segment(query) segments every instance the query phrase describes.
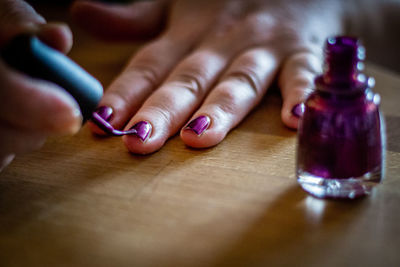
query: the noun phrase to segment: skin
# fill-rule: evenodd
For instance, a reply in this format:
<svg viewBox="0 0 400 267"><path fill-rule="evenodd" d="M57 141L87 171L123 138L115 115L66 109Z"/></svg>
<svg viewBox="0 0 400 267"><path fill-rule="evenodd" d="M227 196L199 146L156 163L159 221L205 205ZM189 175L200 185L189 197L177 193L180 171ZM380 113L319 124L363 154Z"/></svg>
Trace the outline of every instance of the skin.
<svg viewBox="0 0 400 267"><path fill-rule="evenodd" d="M321 71L322 49L323 43L328 36L347 33L364 36L368 44L378 40L380 45L390 36L390 46L397 50L398 35L390 34L387 25L399 25L399 2L394 0L362 0L344 1L316 0L215 0L169 0L136 1L129 4L110 4L83 0L74 2L71 8L71 14L81 26L100 38L111 40L136 40L154 38L131 58L127 66L110 86L100 104L112 107L115 113L110 123L117 129L128 129L137 122L145 120L152 125L151 135L145 142L134 136L125 136L122 140L131 152L145 154L157 151L172 136L180 132L181 140L189 146L203 148L217 145L260 102L273 81L277 81L283 100L281 116L283 124L290 128L297 129L298 118L291 114L292 107L303 101L312 88L313 77ZM39 147L49 135L75 133L80 128L81 118L75 101L54 84L30 78L9 68L0 60L0 168L10 162L14 156ZM0 46L20 32L34 32L43 40L60 51L67 52L73 43L71 33L65 25L48 23L28 5L20 0L0 0ZM211 123L207 130L199 136L185 128L186 123L201 115L209 116ZM368 25L383 25L385 30L371 29ZM102 134L101 130L94 125L89 125L94 133Z"/></svg>
<svg viewBox="0 0 400 267"><path fill-rule="evenodd" d="M152 19L155 27L150 30L153 34L161 24L168 25L160 31L159 36L133 56L125 69L110 86L100 104L112 107L115 113L111 123L114 127L128 129L137 122L144 120L152 124L152 133L145 142L134 136L125 136L123 140L127 148L134 153L147 154L160 149L169 138L179 132L183 142L191 147L201 148L214 146L223 140L261 100L272 82L277 78L283 99L283 103L281 115L283 123L290 128L297 129L298 118L291 114L292 107L303 101L311 89L314 76L321 71L320 66L323 43L328 36L344 33L342 6L336 1L271 1L259 0L243 1L239 0L205 1L180 0L167 2L150 1L133 3L122 8L127 12L144 14L148 12L147 20ZM112 21L118 20L121 25L129 25L129 20L135 22L131 32L140 36L140 17L128 16L117 19L121 6L82 1L77 1L72 8L72 13L85 29L92 30L91 25L99 25L103 20ZM209 128L200 136L189 130L184 130L185 124L201 115L207 115L211 121ZM160 16L150 16L152 7L157 10L168 7L169 11L168 16L163 16L165 23L159 23ZM103 19L90 21L86 19L89 13L94 14L91 18L99 17ZM92 130L97 133L102 132L92 125ZM107 38L111 37L103 32L101 37ZM125 35L114 32L114 37ZM140 13L140 8L148 10ZM123 32L130 31L124 27Z"/></svg>
<svg viewBox="0 0 400 267"><path fill-rule="evenodd" d="M38 148L44 143L47 136L58 134L73 134L79 130L81 123L81 117L77 104L74 99L57 86L48 82L30 78L9 68L4 62L0 60L0 155L0 170L10 163L15 156ZM67 52L72 47L72 35L68 27L62 24L49 24L28 5L22 1L0 0L0 47L9 39L21 32L30 32L35 33L46 43L63 52Z"/></svg>

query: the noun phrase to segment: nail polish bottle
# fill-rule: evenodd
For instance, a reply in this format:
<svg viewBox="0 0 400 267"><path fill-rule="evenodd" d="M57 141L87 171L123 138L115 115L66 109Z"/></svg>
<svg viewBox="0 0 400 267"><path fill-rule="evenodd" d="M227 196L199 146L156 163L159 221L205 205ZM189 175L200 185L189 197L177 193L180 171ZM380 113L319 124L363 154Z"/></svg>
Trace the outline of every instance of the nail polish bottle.
<svg viewBox="0 0 400 267"><path fill-rule="evenodd" d="M315 89L305 102L303 117L300 120L298 135L296 173L298 182L304 190L316 197L325 198L351 199L370 194L372 190L383 178L383 171L385 135L383 120L379 108L380 99L379 95L372 92L375 80L362 74L365 49L356 38L348 37L334 37L327 40L325 50L324 73L315 79Z"/></svg>

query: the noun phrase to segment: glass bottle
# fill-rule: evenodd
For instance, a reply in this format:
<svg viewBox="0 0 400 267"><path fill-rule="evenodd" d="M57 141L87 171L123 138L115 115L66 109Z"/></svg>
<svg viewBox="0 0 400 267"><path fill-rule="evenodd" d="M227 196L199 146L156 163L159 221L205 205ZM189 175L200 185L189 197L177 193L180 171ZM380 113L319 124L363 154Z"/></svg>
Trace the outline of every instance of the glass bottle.
<svg viewBox="0 0 400 267"><path fill-rule="evenodd" d="M342 36L330 38L326 41L325 52L324 73L315 79L315 90L307 99L304 104L304 114L300 121L298 135L296 172L298 181L304 190L313 195L320 198L330 198L353 199L370 193L375 185L383 179L384 145L385 138L383 120L379 110L380 96L372 92L371 88L374 86L374 79L362 74L365 49L356 38Z"/></svg>

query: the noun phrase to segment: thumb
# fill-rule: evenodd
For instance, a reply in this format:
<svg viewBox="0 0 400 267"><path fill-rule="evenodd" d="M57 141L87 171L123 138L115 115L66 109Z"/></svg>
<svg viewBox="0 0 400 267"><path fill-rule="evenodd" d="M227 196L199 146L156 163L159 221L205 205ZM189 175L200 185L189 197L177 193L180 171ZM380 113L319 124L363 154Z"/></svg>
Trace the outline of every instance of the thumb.
<svg viewBox="0 0 400 267"><path fill-rule="evenodd" d="M60 23L52 23L46 24L46 20L34 10L34 8L24 1L20 0L0 0L0 47L3 45L15 36L21 33L32 33L37 35L44 42L58 50L65 53L69 51L72 46L72 34L67 25Z"/></svg>

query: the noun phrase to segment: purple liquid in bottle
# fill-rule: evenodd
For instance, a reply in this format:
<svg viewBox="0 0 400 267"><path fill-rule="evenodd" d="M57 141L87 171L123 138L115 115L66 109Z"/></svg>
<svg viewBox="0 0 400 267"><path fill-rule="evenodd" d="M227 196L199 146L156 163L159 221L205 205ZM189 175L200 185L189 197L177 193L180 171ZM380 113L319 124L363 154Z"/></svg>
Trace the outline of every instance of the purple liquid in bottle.
<svg viewBox="0 0 400 267"><path fill-rule="evenodd" d="M373 79L367 77L361 73L365 50L357 39L349 37L337 37L328 39L325 50L325 69L323 75L317 77L315 81L316 91L306 99L304 114L300 122L298 137L297 164L297 173L298 181L305 190L315 196L322 198L356 198L370 193L374 185L381 182L382 176L384 134L381 116L379 110L379 96L371 91Z"/></svg>

